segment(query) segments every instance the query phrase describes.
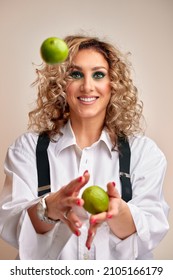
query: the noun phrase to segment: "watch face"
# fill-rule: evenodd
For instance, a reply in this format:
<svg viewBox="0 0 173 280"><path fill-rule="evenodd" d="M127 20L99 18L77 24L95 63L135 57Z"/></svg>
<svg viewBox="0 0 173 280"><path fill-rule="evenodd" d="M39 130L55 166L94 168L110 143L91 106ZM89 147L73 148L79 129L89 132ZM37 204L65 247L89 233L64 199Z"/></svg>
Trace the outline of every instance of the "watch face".
<svg viewBox="0 0 173 280"><path fill-rule="evenodd" d="M45 211L44 207L43 206L42 201L40 201L37 205L37 214L40 220L43 220L44 219Z"/></svg>

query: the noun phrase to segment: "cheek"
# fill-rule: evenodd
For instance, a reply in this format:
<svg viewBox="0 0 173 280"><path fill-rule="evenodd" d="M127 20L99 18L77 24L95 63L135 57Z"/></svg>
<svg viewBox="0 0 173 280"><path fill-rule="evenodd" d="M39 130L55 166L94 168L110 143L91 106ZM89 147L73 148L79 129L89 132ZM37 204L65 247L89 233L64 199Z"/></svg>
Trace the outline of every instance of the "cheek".
<svg viewBox="0 0 173 280"><path fill-rule="evenodd" d="M66 91L66 101L68 104L70 108L75 108L77 104L76 92L76 90L77 92L76 87L71 85Z"/></svg>
<svg viewBox="0 0 173 280"><path fill-rule="evenodd" d="M71 82L67 85L66 90L66 94L69 95L75 95L75 94L78 90L79 87L78 84L74 83L76 82Z"/></svg>
<svg viewBox="0 0 173 280"><path fill-rule="evenodd" d="M68 100L73 98L75 90L73 85L71 84L67 86L66 91L66 99L68 102Z"/></svg>
<svg viewBox="0 0 173 280"><path fill-rule="evenodd" d="M108 83L103 85L102 86L100 89L103 95L108 97L109 99L111 95L111 88L110 83Z"/></svg>

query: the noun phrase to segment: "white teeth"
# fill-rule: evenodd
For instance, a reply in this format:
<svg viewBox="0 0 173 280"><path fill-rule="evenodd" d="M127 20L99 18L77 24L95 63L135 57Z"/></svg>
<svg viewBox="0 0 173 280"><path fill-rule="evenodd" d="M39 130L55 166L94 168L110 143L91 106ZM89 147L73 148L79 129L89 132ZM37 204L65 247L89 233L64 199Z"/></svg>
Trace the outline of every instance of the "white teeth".
<svg viewBox="0 0 173 280"><path fill-rule="evenodd" d="M80 100L86 102L90 102L96 100L96 97L85 98L83 97L79 97Z"/></svg>

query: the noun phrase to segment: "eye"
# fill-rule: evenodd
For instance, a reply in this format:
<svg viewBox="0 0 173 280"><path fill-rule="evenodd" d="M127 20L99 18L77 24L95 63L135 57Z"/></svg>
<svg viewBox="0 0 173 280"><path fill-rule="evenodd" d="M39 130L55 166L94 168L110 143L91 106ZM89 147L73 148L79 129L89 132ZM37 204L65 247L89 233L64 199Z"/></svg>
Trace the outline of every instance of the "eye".
<svg viewBox="0 0 173 280"><path fill-rule="evenodd" d="M82 76L84 76L82 72L78 71L73 71L70 73L70 77L72 77L74 79L80 79L84 77Z"/></svg>
<svg viewBox="0 0 173 280"><path fill-rule="evenodd" d="M96 71L98 72L94 72L92 76L93 76L94 79L101 79L105 77L105 73L104 73L101 71Z"/></svg>

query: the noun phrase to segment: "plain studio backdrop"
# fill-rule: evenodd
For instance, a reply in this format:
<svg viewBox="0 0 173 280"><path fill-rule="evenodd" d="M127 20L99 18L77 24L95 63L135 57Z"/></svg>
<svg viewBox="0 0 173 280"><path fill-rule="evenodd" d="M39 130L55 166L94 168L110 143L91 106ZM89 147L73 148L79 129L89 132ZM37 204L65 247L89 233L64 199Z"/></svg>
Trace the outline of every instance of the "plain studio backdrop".
<svg viewBox="0 0 173 280"><path fill-rule="evenodd" d="M173 0L72 0L0 0L0 110L1 114L0 129L1 133L0 142L0 192L3 185L4 179L3 164L8 146L21 134L27 130L28 113L33 107L33 103L36 97L36 89L30 86L36 77L33 63L40 64L41 60L39 51L42 41L48 37L54 36L62 38L67 35L81 33L98 36L115 44L124 52L130 52L133 69L133 76L141 98L144 103L144 113L147 124L146 135L155 140L166 156L168 165L164 187L165 197L171 208L169 217L170 227L169 232L155 251L155 259L173 259L173 214L172 210L173 200L172 175L173 157L173 150L172 146L173 140L172 128L173 112L172 106L173 58ZM16 255L16 250L0 239L0 259L14 259Z"/></svg>

